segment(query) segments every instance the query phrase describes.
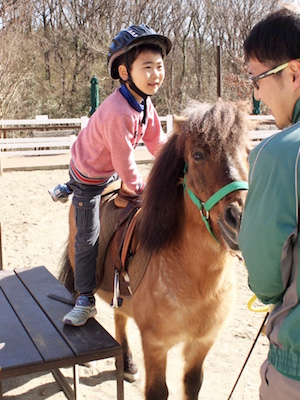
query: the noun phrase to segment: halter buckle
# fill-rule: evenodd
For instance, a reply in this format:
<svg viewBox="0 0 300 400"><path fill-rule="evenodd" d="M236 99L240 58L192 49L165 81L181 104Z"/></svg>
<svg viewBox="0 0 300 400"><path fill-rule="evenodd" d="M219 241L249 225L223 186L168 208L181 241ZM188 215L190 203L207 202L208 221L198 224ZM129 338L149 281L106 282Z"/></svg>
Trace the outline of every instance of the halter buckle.
<svg viewBox="0 0 300 400"><path fill-rule="evenodd" d="M202 218L206 219L208 221L210 217L209 211L205 210L204 206L203 208L199 209L200 213ZM204 205L204 203L201 204Z"/></svg>

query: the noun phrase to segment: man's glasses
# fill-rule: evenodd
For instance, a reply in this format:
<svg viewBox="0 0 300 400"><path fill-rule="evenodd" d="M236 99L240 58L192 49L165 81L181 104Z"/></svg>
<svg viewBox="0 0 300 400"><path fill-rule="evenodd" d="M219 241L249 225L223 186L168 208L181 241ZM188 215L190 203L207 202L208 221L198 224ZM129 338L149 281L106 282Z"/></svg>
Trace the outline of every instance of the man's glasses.
<svg viewBox="0 0 300 400"><path fill-rule="evenodd" d="M255 89L259 90L259 85L258 87L257 81L264 78L277 73L283 70L288 66L289 62L289 61L285 63L269 70L255 77L250 76L249 78ZM297 60L298 62L300 59L299 57Z"/></svg>

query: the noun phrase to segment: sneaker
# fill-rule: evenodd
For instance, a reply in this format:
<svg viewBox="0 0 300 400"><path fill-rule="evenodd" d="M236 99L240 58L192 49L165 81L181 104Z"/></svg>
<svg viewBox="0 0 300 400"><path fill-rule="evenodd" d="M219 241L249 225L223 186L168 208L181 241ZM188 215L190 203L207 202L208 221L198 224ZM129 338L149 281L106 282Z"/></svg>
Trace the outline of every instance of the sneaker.
<svg viewBox="0 0 300 400"><path fill-rule="evenodd" d="M82 295L80 295L77 299L76 303L72 310L68 313L67 313L63 319L63 322L68 325L78 326L82 326L86 323L88 319L93 317L97 314L97 310L96 309L95 304L91 303L87 297Z"/></svg>
<svg viewBox="0 0 300 400"><path fill-rule="evenodd" d="M69 196L72 192L69 187L65 184L60 184L58 185L52 189L49 189L48 192L51 196L54 202L59 201L63 203L67 202L69 197Z"/></svg>

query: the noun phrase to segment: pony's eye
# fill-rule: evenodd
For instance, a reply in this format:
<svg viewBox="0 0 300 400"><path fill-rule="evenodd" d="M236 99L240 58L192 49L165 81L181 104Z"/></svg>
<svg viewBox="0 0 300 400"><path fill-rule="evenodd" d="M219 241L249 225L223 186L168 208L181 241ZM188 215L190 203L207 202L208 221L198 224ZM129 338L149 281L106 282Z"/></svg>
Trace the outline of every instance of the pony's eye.
<svg viewBox="0 0 300 400"><path fill-rule="evenodd" d="M204 154L202 152L196 151L198 152L194 152L192 155L195 161L198 161L203 159L204 158Z"/></svg>

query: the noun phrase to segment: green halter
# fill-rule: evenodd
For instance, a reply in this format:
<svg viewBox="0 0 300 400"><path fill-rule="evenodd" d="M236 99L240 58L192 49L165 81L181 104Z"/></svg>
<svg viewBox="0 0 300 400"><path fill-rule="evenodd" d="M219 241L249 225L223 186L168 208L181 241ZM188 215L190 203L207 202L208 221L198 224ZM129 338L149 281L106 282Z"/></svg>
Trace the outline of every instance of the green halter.
<svg viewBox="0 0 300 400"><path fill-rule="evenodd" d="M184 177L183 186L184 190L188 193L190 198L199 210L202 218L204 222L207 229L213 238L218 242L214 236L210 227L209 222L209 212L213 207L215 205L222 199L230 193L239 190L248 190L248 182L244 181L234 181L230 183L223 187L214 194L205 202L201 201L191 190L187 188L186 180L186 176L185 174L187 170L187 165L185 165L184 170Z"/></svg>

